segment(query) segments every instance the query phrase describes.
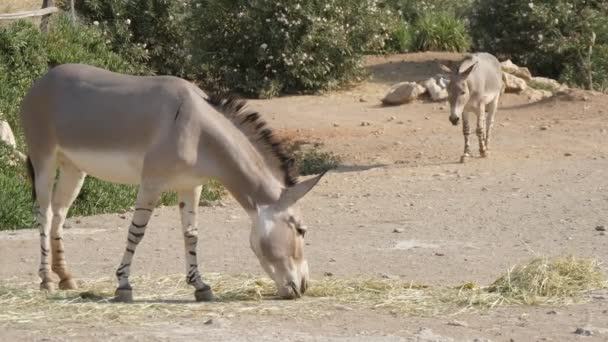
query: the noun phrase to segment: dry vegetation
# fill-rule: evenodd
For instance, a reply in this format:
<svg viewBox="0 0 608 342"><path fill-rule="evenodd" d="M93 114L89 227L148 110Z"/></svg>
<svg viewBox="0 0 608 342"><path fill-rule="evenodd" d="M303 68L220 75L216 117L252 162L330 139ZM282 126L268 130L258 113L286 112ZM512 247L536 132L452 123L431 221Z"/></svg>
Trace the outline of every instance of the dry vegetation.
<svg viewBox="0 0 608 342"><path fill-rule="evenodd" d="M42 7L42 0L2 0L0 3L0 13L10 13L27 10L38 9Z"/></svg>
<svg viewBox="0 0 608 342"><path fill-rule="evenodd" d="M605 288L607 284L596 260L569 257L550 260L546 258L533 259L530 263L514 267L489 286L479 287L471 283L455 287L432 287L394 279L338 279L329 277L313 282L311 289L304 298L296 301L273 300L275 288L270 279L256 279L249 276L230 276L215 274L206 274L206 278L213 286L220 300L215 303L194 303L192 296L192 288L186 285L182 275L163 277L140 277L133 280L137 301L133 304L112 303L114 279L88 280L83 286L87 291L65 291L50 295L33 288L30 283L22 284L6 281L0 283L0 306L4 309L0 315L0 324L27 324L42 318L57 323L90 320L109 321L120 324L128 324L138 317L162 319L166 321L183 317L199 317L228 316L242 314L286 315L318 317L340 306L363 309L383 309L395 314L424 315L447 314L464 311L489 309L504 305L565 305L586 300L584 294L591 290Z"/></svg>

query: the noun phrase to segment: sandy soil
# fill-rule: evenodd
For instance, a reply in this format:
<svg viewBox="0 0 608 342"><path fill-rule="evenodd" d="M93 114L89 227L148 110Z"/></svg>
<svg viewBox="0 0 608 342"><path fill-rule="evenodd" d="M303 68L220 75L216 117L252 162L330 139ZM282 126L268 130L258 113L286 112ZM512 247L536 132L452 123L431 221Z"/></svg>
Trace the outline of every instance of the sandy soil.
<svg viewBox="0 0 608 342"><path fill-rule="evenodd" d="M290 138L323 143L323 149L342 155L345 165L327 175L301 205L309 226L307 253L313 278L320 278L330 271L335 277L388 276L429 284L448 285L471 281L482 284L490 282L510 266L537 256L571 254L594 257L608 263L608 237L594 228L608 223L608 159L608 96L577 91L571 96L560 96L530 105L524 96L507 94L500 105L490 159L473 158L466 164L458 163L463 146L461 129L449 124L446 104L418 102L396 107L380 107L379 99L394 81L420 80L439 71L434 59L455 59L455 55L432 53L373 58L368 61L374 77L368 82L349 90L321 96L303 96L251 101L280 133ZM152 320L133 330L98 322L75 323L59 336L45 336L38 327L10 324L2 328L0 340L107 340L164 341L169 340L356 341L608 341L608 295L600 293L592 297L588 303L563 307L510 307L484 312L435 317L410 317L377 310L335 310L317 319L243 315L219 318L209 325L187 318L178 324ZM248 245L248 217L230 198L224 206L200 207L202 242L198 250L204 272L263 274ZM112 276L124 246L128 217L119 214L70 219L66 237L66 253L75 275L83 279ZM135 257L134 275L175 273L183 270L183 245L176 208L163 208L158 211ZM0 233L0 278L31 282L31 287L37 287L38 233L31 230ZM593 336L573 334L577 327L587 327ZM463 327L446 324L453 319L467 323ZM53 322L40 322L40 326L50 328Z"/></svg>

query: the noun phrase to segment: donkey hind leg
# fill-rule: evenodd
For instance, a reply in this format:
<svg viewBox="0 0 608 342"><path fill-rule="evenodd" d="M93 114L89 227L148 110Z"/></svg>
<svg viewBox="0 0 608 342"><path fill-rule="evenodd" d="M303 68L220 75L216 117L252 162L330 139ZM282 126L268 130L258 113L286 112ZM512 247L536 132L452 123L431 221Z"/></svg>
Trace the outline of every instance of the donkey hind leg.
<svg viewBox="0 0 608 342"><path fill-rule="evenodd" d="M34 170L34 184L37 201L37 221L36 225L39 229L41 255L39 271L39 276L41 280L40 289L51 292L55 290L55 284L51 277L51 270L49 261L50 257L50 237L52 214L51 201L52 191L56 170L56 157L54 155L44 160L37 158L31 159Z"/></svg>
<svg viewBox="0 0 608 342"><path fill-rule="evenodd" d="M482 158L487 156L485 141L486 134L485 129L486 123L485 104L479 104L477 115L477 127L476 131L479 143L479 151Z"/></svg>
<svg viewBox="0 0 608 342"><path fill-rule="evenodd" d="M76 284L72 278L71 274L68 270L64 255L63 228L68 210L78 194L82 186L86 174L68 161L61 161L59 177L53 192L52 202L53 218L51 228L52 268L52 270L60 277L59 288L63 290L76 289Z"/></svg>
<svg viewBox="0 0 608 342"><path fill-rule="evenodd" d="M470 134L471 132L469 122L469 113L465 111L462 114L463 135L464 137L464 151L462 156L461 157L461 163L465 163L468 157L469 159L470 155Z"/></svg>
<svg viewBox="0 0 608 342"><path fill-rule="evenodd" d="M495 115L496 114L499 101L500 95L497 95L495 99L491 102L488 105L488 110L486 126L486 135L485 140L486 152L486 156L489 152L490 148L491 133L492 133L494 123Z"/></svg>
<svg viewBox="0 0 608 342"><path fill-rule="evenodd" d="M148 223L162 190L157 187L150 187L142 184L139 189L132 221L129 227L127 241L127 245L121 262L116 272L118 282L118 286L115 293L115 300L119 302L133 302L132 289L129 282L130 268L136 248L143 238Z"/></svg>
<svg viewBox="0 0 608 342"><path fill-rule="evenodd" d="M185 248L186 272L186 282L195 287L195 299L198 301L213 301L215 297L209 285L204 283L199 272L197 260L198 225L197 222L197 210L201 192L203 186L198 186L192 189L178 191L179 205L182 226Z"/></svg>

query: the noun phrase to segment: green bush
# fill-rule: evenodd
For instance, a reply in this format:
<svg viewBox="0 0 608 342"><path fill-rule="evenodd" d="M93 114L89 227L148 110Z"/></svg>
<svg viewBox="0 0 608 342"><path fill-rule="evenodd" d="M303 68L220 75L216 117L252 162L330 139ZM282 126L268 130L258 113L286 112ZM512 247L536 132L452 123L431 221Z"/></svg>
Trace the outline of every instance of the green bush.
<svg viewBox="0 0 608 342"><path fill-rule="evenodd" d="M149 57L148 66L158 74L167 74L187 78L192 77L193 63L192 65L189 44L189 29L184 20L190 14L190 0L179 1L173 0L83 0L76 2L76 10L85 22L98 26L106 36L109 41L113 51L125 56L134 43L146 51Z"/></svg>
<svg viewBox="0 0 608 342"><path fill-rule="evenodd" d="M32 212L31 191L23 165L15 155L12 147L0 142L0 230L29 227L34 223L34 216Z"/></svg>
<svg viewBox="0 0 608 342"><path fill-rule="evenodd" d="M426 0L422 1L418 0L387 0L386 3L400 14L404 21L410 23L414 23L428 13L445 12L451 14L460 19L466 19L470 13L473 0Z"/></svg>
<svg viewBox="0 0 608 342"><path fill-rule="evenodd" d="M360 79L363 75L361 57L365 52L381 52L398 17L387 9L379 7L375 0L332 0L328 1L308 0L278 2L267 0L248 1L242 0L217 0L213 1L197 1L192 4L192 15L188 25L194 29L192 39L195 62L203 66L202 75L206 88L221 88L261 97L270 97L279 93L308 92L330 89Z"/></svg>
<svg viewBox="0 0 608 342"><path fill-rule="evenodd" d="M413 32L412 49L416 51L436 51L465 52L469 50L471 45L471 40L464 22L448 12L439 12L428 12L424 14L417 20L413 26L414 34Z"/></svg>
<svg viewBox="0 0 608 342"><path fill-rule="evenodd" d="M608 21L608 2L599 0L538 0L534 1L522 0L505 1L497 0L476 0L471 18L471 27L477 49L491 52L513 59L516 63L528 66L534 73L557 78L590 88L595 87L605 88L608 84L608 74L605 72L608 64ZM592 45L594 33L596 37L591 56L588 49Z"/></svg>

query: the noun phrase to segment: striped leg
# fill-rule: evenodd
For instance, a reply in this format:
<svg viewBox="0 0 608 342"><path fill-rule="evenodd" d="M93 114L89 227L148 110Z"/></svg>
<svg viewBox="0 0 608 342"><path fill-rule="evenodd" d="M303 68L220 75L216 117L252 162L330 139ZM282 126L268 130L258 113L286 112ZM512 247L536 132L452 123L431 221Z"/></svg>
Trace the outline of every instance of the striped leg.
<svg viewBox="0 0 608 342"><path fill-rule="evenodd" d="M215 299L210 286L204 283L199 272L196 253L197 249L198 236L197 219L197 209L201 194L202 186L199 186L193 189L185 190L178 192L179 202L179 207L182 225L185 246L186 274L186 282L195 287L195 297L197 301L210 301Z"/></svg>
<svg viewBox="0 0 608 342"><path fill-rule="evenodd" d="M485 141L486 131L485 133L486 119L485 104L481 103L479 106L477 116L477 127L476 131L479 142L479 149L481 157L486 157L486 148Z"/></svg>
<svg viewBox="0 0 608 342"><path fill-rule="evenodd" d="M41 165L34 165L36 171L34 183L36 191L38 208L37 213L37 227L39 228L40 238L41 258L39 270L39 276L41 279L40 289L51 292L55 290L55 285L51 277L50 258L50 235L52 215L51 200L52 191L55 173L55 160L49 160Z"/></svg>
<svg viewBox="0 0 608 342"><path fill-rule="evenodd" d="M470 133L471 133L469 121L469 113L465 111L462 114L463 133L464 139L464 151L462 156L461 157L461 163L464 163L469 156L470 158Z"/></svg>
<svg viewBox="0 0 608 342"><path fill-rule="evenodd" d="M486 142L485 140L486 146L486 155L487 155L490 149L490 142L491 138L490 138L494 123L495 115L496 114L500 95L498 95L488 106L488 113L486 125Z"/></svg>
<svg viewBox="0 0 608 342"><path fill-rule="evenodd" d="M68 210L78 194L82 186L85 177L84 173L69 162L62 162L60 166L60 174L54 191L52 200L53 218L51 228L52 269L60 278L59 288L63 290L76 289L77 287L67 267L64 255L63 227Z"/></svg>
<svg viewBox="0 0 608 342"><path fill-rule="evenodd" d="M139 189L138 195L132 221L128 231L127 246L122 259L121 263L116 272L118 283L118 287L116 291L116 301L125 302L132 302L132 289L129 283L130 269L136 247L142 239L145 233L146 228L155 206L161 192L159 189L147 187L141 185Z"/></svg>

